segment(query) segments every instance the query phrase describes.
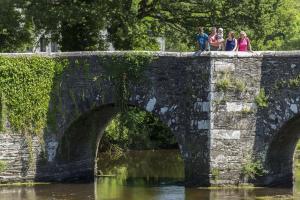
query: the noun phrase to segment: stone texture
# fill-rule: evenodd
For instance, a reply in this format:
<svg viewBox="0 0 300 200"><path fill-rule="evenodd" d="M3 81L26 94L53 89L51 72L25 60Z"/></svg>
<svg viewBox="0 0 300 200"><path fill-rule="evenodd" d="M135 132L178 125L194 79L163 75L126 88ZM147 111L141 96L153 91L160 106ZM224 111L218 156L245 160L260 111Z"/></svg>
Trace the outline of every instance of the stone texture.
<svg viewBox="0 0 300 200"><path fill-rule="evenodd" d="M129 104L144 109L155 114L170 128L176 137L184 160L185 166L186 185L191 186L217 184L236 184L246 181L241 178L243 165L249 162L249 158L260 160L268 173L256 180L255 184L268 185L288 185L292 183L292 174L293 154L296 142L300 136L300 87L293 87L275 88L276 84L280 81L287 81L297 77L300 73L300 52L263 52L247 53L225 52L206 52L197 57L190 53L164 52L152 52L160 58L156 60L145 70L145 80L135 85L130 86L131 95ZM114 106L113 83L103 77L105 72L100 64L101 55L121 55L126 52L74 52L70 53L41 54L41 56L60 57L67 58L71 64L63 73L60 89L57 95L60 100L60 112L56 115L58 130L52 130L49 126L45 131L45 144L47 156L43 156L37 137L33 139L33 160L29 166L29 152L25 138L21 135L13 134L11 129L0 133L0 160L4 160L8 165L7 170L0 173L0 182L31 180L46 181L60 181L84 179L92 179L95 171L95 164L96 150L104 129L117 111ZM245 83L245 90L240 92L231 87L226 91L216 91L216 85L224 73ZM261 88L265 89L269 104L268 108L261 108L256 105L255 99ZM87 62L90 67L86 69L76 66L75 60ZM220 173L216 180L212 180L212 173L216 168ZM3 54L7 56L24 56L24 54ZM53 107L55 102L51 101L49 110ZM25 54L30 57L36 54Z"/></svg>

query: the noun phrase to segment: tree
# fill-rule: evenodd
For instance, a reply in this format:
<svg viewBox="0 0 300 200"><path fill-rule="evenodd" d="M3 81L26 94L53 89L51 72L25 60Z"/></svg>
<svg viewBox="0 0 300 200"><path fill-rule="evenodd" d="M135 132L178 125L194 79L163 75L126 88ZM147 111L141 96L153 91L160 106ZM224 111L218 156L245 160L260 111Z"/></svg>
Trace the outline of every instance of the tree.
<svg viewBox="0 0 300 200"><path fill-rule="evenodd" d="M0 52L9 52L24 51L31 45L32 37L32 24L24 19L25 17L23 11L19 6L18 2L14 0L1 0L0 3Z"/></svg>
<svg viewBox="0 0 300 200"><path fill-rule="evenodd" d="M106 48L106 46L101 30L103 30L104 20L101 10L102 4L102 0L68 0L64 1L54 0L50 1L46 0L28 0L26 6L26 14L28 19L33 19L37 31L41 32L50 33L51 39L59 43L62 51L73 51L96 50L102 50Z"/></svg>
<svg viewBox="0 0 300 200"><path fill-rule="evenodd" d="M106 27L108 31L108 36L109 40L117 50L158 50L159 47L155 37L159 37L161 32L160 28L161 26L159 21L150 15L158 11L159 7L158 0L112 0L106 1L105 8L106 18L107 20Z"/></svg>
<svg viewBox="0 0 300 200"><path fill-rule="evenodd" d="M261 50L299 49L300 21L299 6L299 0L242 0L238 1L234 0L64 0L2 0L0 6L2 18L0 23L2 42L1 51L13 51L22 49L30 38L30 33L34 31L35 35L50 35L50 39L59 43L63 51L100 50L107 50L107 42L111 42L116 50L159 50L157 36L166 38L166 50L183 51L194 50L196 28L201 25L205 27L207 32L213 26L224 28L225 33L232 30L238 33L243 29L250 36L254 50ZM107 38L102 34L107 31ZM17 4L21 9L15 9Z"/></svg>

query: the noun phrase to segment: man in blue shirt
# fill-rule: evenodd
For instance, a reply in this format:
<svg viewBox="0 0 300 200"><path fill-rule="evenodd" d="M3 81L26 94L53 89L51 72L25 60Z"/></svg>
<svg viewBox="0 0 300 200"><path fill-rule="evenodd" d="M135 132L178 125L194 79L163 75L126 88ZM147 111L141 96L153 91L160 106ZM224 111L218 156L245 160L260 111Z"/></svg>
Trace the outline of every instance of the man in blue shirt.
<svg viewBox="0 0 300 200"><path fill-rule="evenodd" d="M203 27L199 27L198 29L198 33L196 37L197 42L197 46L198 50L203 51L207 50L208 48L208 36L205 32L204 34L204 29Z"/></svg>

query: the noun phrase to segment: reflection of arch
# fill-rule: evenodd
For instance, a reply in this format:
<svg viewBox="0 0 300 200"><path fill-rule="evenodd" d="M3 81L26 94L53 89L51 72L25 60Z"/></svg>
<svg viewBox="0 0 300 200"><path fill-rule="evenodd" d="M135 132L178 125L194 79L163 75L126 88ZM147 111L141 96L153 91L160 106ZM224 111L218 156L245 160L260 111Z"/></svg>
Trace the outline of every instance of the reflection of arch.
<svg viewBox="0 0 300 200"><path fill-rule="evenodd" d="M282 127L278 133L273 139L268 149L266 160L268 166L269 174L267 181L269 185L292 186L293 182L293 165L294 153L298 140L300 136L300 114L290 120Z"/></svg>
<svg viewBox="0 0 300 200"><path fill-rule="evenodd" d="M112 104L102 106L98 107L82 115L76 120L72 123L66 131L61 139L56 155L56 160L61 164L65 165L69 165L69 172L68 177L66 177L67 180L78 179L87 179L91 180L93 178L97 168L97 164L95 161L97 157L98 147L104 131L108 124L112 119L118 112L117 108Z"/></svg>

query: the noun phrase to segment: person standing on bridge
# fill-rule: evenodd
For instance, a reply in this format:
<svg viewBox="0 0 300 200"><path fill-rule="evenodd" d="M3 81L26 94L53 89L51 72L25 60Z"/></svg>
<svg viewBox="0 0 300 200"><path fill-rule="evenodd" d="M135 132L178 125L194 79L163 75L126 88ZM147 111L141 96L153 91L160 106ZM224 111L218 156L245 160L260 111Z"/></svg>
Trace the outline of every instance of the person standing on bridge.
<svg viewBox="0 0 300 200"><path fill-rule="evenodd" d="M197 43L197 49L200 51L204 51L208 49L208 36L205 32L204 34L204 29L203 27L199 27L198 29L198 33L196 37Z"/></svg>
<svg viewBox="0 0 300 200"><path fill-rule="evenodd" d="M240 36L238 40L237 41L237 49L235 50L240 51L248 51L252 52L252 50L250 40L247 36L245 32L243 31L241 31L240 34Z"/></svg>
<svg viewBox="0 0 300 200"><path fill-rule="evenodd" d="M217 51L219 49L219 45L220 43L218 41L217 29L216 27L212 27L211 32L208 39L209 45L210 52L211 51Z"/></svg>
<svg viewBox="0 0 300 200"><path fill-rule="evenodd" d="M237 48L237 40L235 39L235 35L233 31L230 31L228 34L227 38L225 42L225 51L235 51Z"/></svg>

